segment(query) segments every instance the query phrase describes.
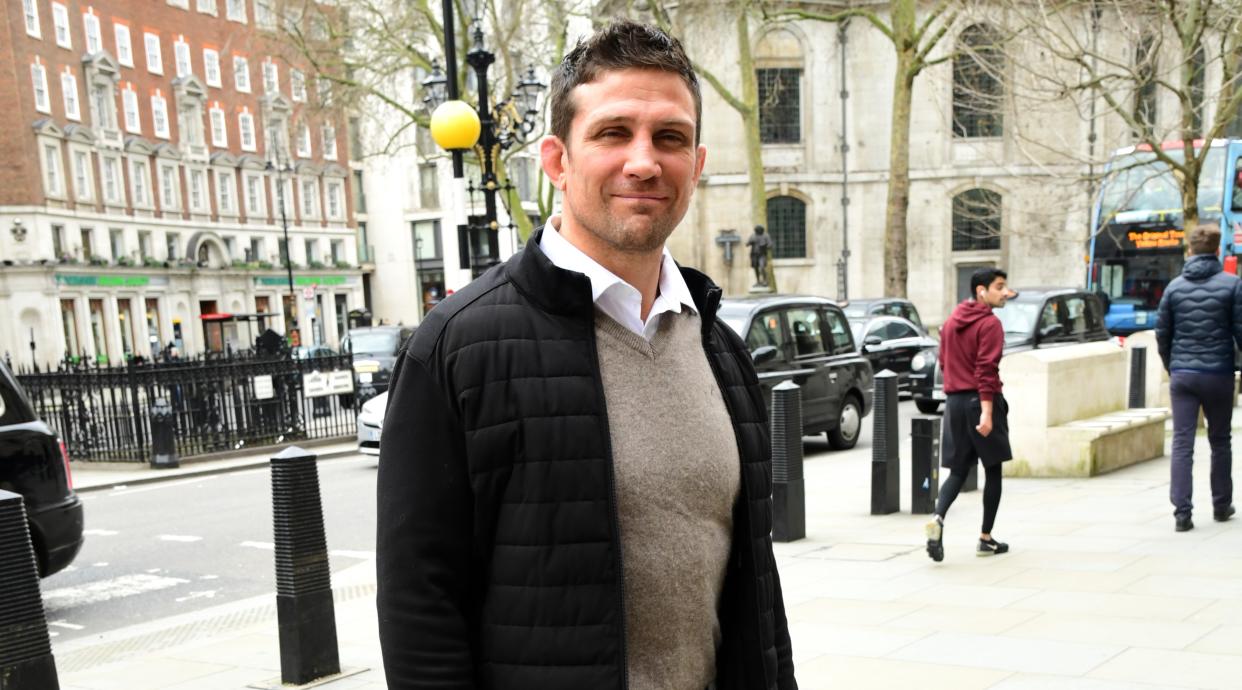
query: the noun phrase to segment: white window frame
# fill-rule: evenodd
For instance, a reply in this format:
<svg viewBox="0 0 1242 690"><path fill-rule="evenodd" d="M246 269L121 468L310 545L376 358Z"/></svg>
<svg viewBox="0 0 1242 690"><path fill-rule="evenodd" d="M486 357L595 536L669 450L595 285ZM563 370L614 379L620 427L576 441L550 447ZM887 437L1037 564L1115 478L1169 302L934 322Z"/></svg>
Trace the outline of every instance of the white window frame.
<svg viewBox="0 0 1242 690"><path fill-rule="evenodd" d="M71 164L73 168L73 176L75 200L88 202L93 199L93 175L90 151L86 149L70 147L70 154Z"/></svg>
<svg viewBox="0 0 1242 690"><path fill-rule="evenodd" d="M276 29L276 14L272 6L272 0L254 0L254 10L255 22L258 27L265 29Z"/></svg>
<svg viewBox="0 0 1242 690"><path fill-rule="evenodd" d="M65 115L67 119L81 122L81 118L80 95L77 86L77 80L75 75L68 69L61 74L61 85L64 104Z"/></svg>
<svg viewBox="0 0 1242 690"><path fill-rule="evenodd" d="M246 200L246 212L249 217L258 217L265 214L265 205L263 177L258 174L245 174L243 183Z"/></svg>
<svg viewBox="0 0 1242 690"><path fill-rule="evenodd" d="M297 148L297 156L304 158L310 158L312 155L312 145L310 131L308 124L303 122L298 125Z"/></svg>
<svg viewBox="0 0 1242 690"><path fill-rule="evenodd" d="M180 35L174 43L175 74L178 78L187 76L192 74L192 64L190 46Z"/></svg>
<svg viewBox="0 0 1242 690"><path fill-rule="evenodd" d="M101 23L98 16L92 12L83 12L83 21L86 53L93 54L103 50Z"/></svg>
<svg viewBox="0 0 1242 690"><path fill-rule="evenodd" d="M243 23L247 23L246 8L245 0L225 0L226 6L226 15L228 20Z"/></svg>
<svg viewBox="0 0 1242 690"><path fill-rule="evenodd" d="M228 148L227 123L227 119L224 110L216 103L209 111L209 119L211 131L212 145L218 148Z"/></svg>
<svg viewBox="0 0 1242 690"><path fill-rule="evenodd" d="M196 10L201 13L208 14L214 16L218 16L217 4L216 0L196 0Z"/></svg>
<svg viewBox="0 0 1242 690"><path fill-rule="evenodd" d="M167 101L162 94L158 92L150 97L150 103L152 111L153 133L155 137L167 140L171 139L171 125L167 105Z"/></svg>
<svg viewBox="0 0 1242 690"><path fill-rule="evenodd" d="M37 39L41 39L41 32L38 7L38 0L23 0L23 11L26 31L27 35Z"/></svg>
<svg viewBox="0 0 1242 690"><path fill-rule="evenodd" d="M204 75L205 83L211 87L222 88L220 60L218 51L211 48L203 48Z"/></svg>
<svg viewBox="0 0 1242 690"><path fill-rule="evenodd" d="M132 199L134 208L148 208L153 205L150 170L147 159L130 159L130 175Z"/></svg>
<svg viewBox="0 0 1242 690"><path fill-rule="evenodd" d="M142 134L140 111L138 97L137 93L132 84L126 84L126 88L122 89L122 97L125 126L125 131L135 134Z"/></svg>
<svg viewBox="0 0 1242 690"><path fill-rule="evenodd" d="M240 145L242 150L250 152L255 152L257 148L254 123L254 116L246 110L238 114L238 121Z"/></svg>
<svg viewBox="0 0 1242 690"><path fill-rule="evenodd" d="M290 78L291 100L295 102L305 102L307 99L306 82L304 72L291 68L289 78Z"/></svg>
<svg viewBox="0 0 1242 690"><path fill-rule="evenodd" d="M246 93L250 93L251 89L251 84L248 60L245 56L233 55L233 62L235 89L240 92Z"/></svg>
<svg viewBox="0 0 1242 690"><path fill-rule="evenodd" d="M158 35L150 32L144 32L144 50L146 57L148 73L163 75L162 56L162 50L159 37Z"/></svg>
<svg viewBox="0 0 1242 690"><path fill-rule="evenodd" d="M179 195L179 182L176 163L157 163L160 194L160 202L162 210L179 210L180 206ZM171 172L171 180L166 177Z"/></svg>
<svg viewBox="0 0 1242 690"><path fill-rule="evenodd" d="M41 62L33 62L31 65L32 84L34 92L35 102L35 109L40 112L47 114L51 114L51 107L50 94L48 86L47 73L46 67Z"/></svg>
<svg viewBox="0 0 1242 690"><path fill-rule="evenodd" d="M100 162L102 181L102 189L105 203L120 205L124 204L123 182L124 178L121 171L121 159L116 156L100 156Z"/></svg>
<svg viewBox="0 0 1242 690"><path fill-rule="evenodd" d="M168 5L188 10L189 6L189 0L167 0Z"/></svg>
<svg viewBox="0 0 1242 690"><path fill-rule="evenodd" d="M261 64L262 65L263 81L265 94L276 94L280 92L279 66L269 58Z"/></svg>
<svg viewBox="0 0 1242 690"><path fill-rule="evenodd" d="M190 197L189 202L191 212L205 212L209 209L206 203L207 195L206 175L204 169L190 169L188 176L188 184Z"/></svg>
<svg viewBox="0 0 1242 690"><path fill-rule="evenodd" d="M343 218L343 186L341 182L337 181L328 181L326 184L326 191L328 207L327 217L331 220L339 220Z"/></svg>
<svg viewBox="0 0 1242 690"><path fill-rule="evenodd" d="M61 148L58 142L42 140L40 147L40 154L43 170L43 181L45 194L50 197L62 198L64 194L64 181L61 156Z"/></svg>
<svg viewBox="0 0 1242 690"><path fill-rule="evenodd" d="M53 2L51 6L54 26L55 39L57 46L67 49L72 49L72 39L70 27L70 21L68 9L64 4L57 2Z"/></svg>
<svg viewBox="0 0 1242 690"><path fill-rule="evenodd" d="M335 127L329 124L322 126L321 130L322 138L322 153L325 160L337 161L337 147Z"/></svg>
<svg viewBox="0 0 1242 690"><path fill-rule="evenodd" d="M299 190L301 195L301 214L304 219L318 219L320 215L319 212L319 193L317 181L313 178L300 180ZM307 186L310 185L312 193L307 195Z"/></svg>
<svg viewBox="0 0 1242 690"><path fill-rule="evenodd" d="M218 210L220 214L227 214L231 215L236 213L235 197L236 187L233 173L225 171L215 171Z"/></svg>
<svg viewBox="0 0 1242 690"><path fill-rule="evenodd" d="M114 23L114 31L118 63L127 67L134 67L131 36L130 31L128 26L120 23Z"/></svg>

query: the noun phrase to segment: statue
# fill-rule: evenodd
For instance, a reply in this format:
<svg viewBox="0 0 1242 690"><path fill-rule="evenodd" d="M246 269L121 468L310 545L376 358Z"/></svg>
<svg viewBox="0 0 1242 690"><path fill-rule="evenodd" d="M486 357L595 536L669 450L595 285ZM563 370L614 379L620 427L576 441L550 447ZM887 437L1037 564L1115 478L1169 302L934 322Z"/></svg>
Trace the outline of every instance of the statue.
<svg viewBox="0 0 1242 690"><path fill-rule="evenodd" d="M768 287L767 265L769 253L773 243L771 237L765 234L764 225L755 225L753 234L748 238L747 243L750 249L750 263L756 274L756 286L763 287Z"/></svg>

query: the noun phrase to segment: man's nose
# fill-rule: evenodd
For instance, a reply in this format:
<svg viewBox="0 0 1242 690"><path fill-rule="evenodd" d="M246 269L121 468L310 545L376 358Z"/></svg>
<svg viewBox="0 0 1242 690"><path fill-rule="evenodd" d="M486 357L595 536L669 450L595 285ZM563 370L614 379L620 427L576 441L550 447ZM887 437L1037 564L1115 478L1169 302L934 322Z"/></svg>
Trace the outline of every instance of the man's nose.
<svg viewBox="0 0 1242 690"><path fill-rule="evenodd" d="M626 162L623 171L627 177L644 180L660 176L661 168L655 157L655 151L651 141L644 138L635 138L627 150Z"/></svg>

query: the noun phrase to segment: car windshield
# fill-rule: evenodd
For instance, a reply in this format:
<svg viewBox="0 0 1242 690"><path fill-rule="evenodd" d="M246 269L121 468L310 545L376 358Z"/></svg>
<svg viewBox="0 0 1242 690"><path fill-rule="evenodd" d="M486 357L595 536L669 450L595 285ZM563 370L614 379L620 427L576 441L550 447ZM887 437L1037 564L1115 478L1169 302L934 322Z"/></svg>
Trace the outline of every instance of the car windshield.
<svg viewBox="0 0 1242 690"><path fill-rule="evenodd" d="M853 304L848 304L842 308L844 313L847 318L852 319L866 316L867 304L863 303L851 303Z"/></svg>
<svg viewBox="0 0 1242 690"><path fill-rule="evenodd" d="M372 331L368 332L351 332L350 337L353 353L388 355L395 354L399 345L397 331Z"/></svg>
<svg viewBox="0 0 1242 690"><path fill-rule="evenodd" d="M750 307L748 306L723 303L718 312L718 317L722 320L743 339L747 338L745 330L749 319Z"/></svg>
<svg viewBox="0 0 1242 690"><path fill-rule="evenodd" d="M1033 332L1040 306L1040 302L1008 302L1005 307L993 309L993 313L1000 319L1005 334L1019 334L1024 335Z"/></svg>
<svg viewBox="0 0 1242 690"><path fill-rule="evenodd" d="M1167 164L1157 160L1152 152L1139 152L1116 158L1110 164L1110 173L1103 187L1101 202L1101 226L1115 218L1120 222L1144 222L1155 213L1172 211L1180 214L1182 207L1180 188L1174 173ZM1225 162L1224 148L1211 148L1205 158L1199 179L1198 202L1200 219L1219 218L1221 211ZM1185 156L1182 148L1165 151L1171 159L1180 163Z"/></svg>

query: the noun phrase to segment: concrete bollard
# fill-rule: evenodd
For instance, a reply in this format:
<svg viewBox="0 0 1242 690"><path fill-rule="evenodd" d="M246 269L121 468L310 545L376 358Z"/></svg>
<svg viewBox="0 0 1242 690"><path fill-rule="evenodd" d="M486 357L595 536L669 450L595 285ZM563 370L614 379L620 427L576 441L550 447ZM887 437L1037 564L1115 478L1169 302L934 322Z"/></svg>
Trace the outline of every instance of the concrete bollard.
<svg viewBox="0 0 1242 690"><path fill-rule="evenodd" d="M911 514L930 514L934 512L938 496L940 449L941 421L939 417L915 417L911 424L912 450L911 475Z"/></svg>
<svg viewBox="0 0 1242 690"><path fill-rule="evenodd" d="M340 669L330 572L315 455L297 447L290 447L270 459L271 466L278 615L282 683L293 685L302 685L317 679L340 673Z"/></svg>
<svg viewBox="0 0 1242 690"><path fill-rule="evenodd" d="M1130 365L1129 378L1128 407L1132 409L1147 407L1146 402L1146 362L1147 346L1136 346L1130 349Z"/></svg>
<svg viewBox="0 0 1242 690"><path fill-rule="evenodd" d="M883 370L874 376L875 387L871 492L871 515L891 514L900 510L899 486L900 481L898 396L897 389L897 375L890 370Z"/></svg>
<svg viewBox="0 0 1242 690"><path fill-rule="evenodd" d="M0 690L59 690L59 684L41 595L37 563L31 540L22 496L0 489L0 590L3 594L0 598Z"/></svg>
<svg viewBox="0 0 1242 690"><path fill-rule="evenodd" d="M167 398L157 398L152 406L150 411L151 451L150 467L168 469L180 467L175 445L175 418L172 406Z"/></svg>
<svg viewBox="0 0 1242 690"><path fill-rule="evenodd" d="M800 387L792 381L784 381L773 388L771 412L773 488L773 541L788 542L804 538L806 534L805 488L803 469L802 418L800 399Z"/></svg>

